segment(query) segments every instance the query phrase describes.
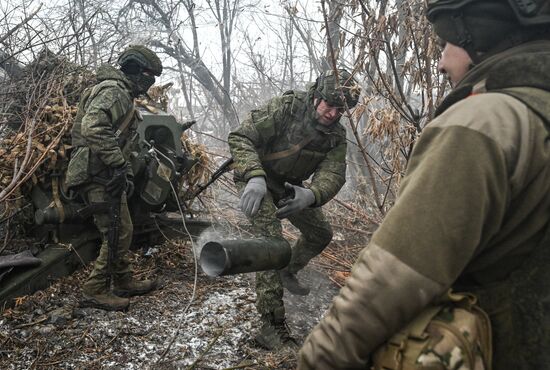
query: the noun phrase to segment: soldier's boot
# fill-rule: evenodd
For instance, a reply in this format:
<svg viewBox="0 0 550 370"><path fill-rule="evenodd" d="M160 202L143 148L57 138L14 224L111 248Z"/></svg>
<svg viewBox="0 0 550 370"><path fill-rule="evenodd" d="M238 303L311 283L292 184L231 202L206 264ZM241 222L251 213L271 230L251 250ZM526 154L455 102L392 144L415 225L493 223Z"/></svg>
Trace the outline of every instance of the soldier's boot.
<svg viewBox="0 0 550 370"><path fill-rule="evenodd" d="M291 337L289 330L284 317L284 308L276 309L273 314L263 315L261 319L262 323L262 327L256 335L254 339L255 344L267 350L279 350L285 348L296 350L298 349L298 345L295 339Z"/></svg>
<svg viewBox="0 0 550 370"><path fill-rule="evenodd" d="M114 294L110 290L107 286L107 282L106 279L99 279L96 277L88 280L84 285L82 290L83 298L80 303L82 307L92 307L112 311L122 311L127 309L130 303L129 299L120 297Z"/></svg>
<svg viewBox="0 0 550 370"><path fill-rule="evenodd" d="M295 295L305 296L310 293L310 288L300 282L297 278L296 274L289 271L288 268L286 268L278 271L283 285L289 292Z"/></svg>
<svg viewBox="0 0 550 370"><path fill-rule="evenodd" d="M115 279L113 293L120 297L128 297L145 294L151 291L156 289L158 285L156 281L150 280L137 280L130 276L123 276L123 277Z"/></svg>

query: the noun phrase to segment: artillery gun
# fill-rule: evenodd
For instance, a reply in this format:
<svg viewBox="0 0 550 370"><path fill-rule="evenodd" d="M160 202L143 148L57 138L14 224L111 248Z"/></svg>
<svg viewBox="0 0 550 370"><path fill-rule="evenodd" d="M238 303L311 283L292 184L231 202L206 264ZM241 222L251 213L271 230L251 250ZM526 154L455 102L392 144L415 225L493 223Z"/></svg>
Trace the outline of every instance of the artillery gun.
<svg viewBox="0 0 550 370"><path fill-rule="evenodd" d="M143 120L138 126L140 144L138 152L131 153L131 163L134 174L135 190L128 200L130 212L134 226L133 246L155 244L160 234L159 227L166 236L185 235L182 230L182 216L189 232L196 235L209 226L208 222L178 214L180 207L177 191L184 175L188 173L198 160L186 151L181 140L183 132L190 128L195 122L179 123L174 116L161 111L154 113L142 111ZM13 298L29 294L48 286L51 280L68 274L95 258L99 250L100 236L92 220L93 210L75 193L66 190L64 184L64 171L49 173L47 179L33 184L30 193L30 206L34 212L34 223L30 228L33 237L44 245L35 256L41 261L38 266L24 269L11 268L11 272L2 279L0 270L0 304L10 304Z"/></svg>

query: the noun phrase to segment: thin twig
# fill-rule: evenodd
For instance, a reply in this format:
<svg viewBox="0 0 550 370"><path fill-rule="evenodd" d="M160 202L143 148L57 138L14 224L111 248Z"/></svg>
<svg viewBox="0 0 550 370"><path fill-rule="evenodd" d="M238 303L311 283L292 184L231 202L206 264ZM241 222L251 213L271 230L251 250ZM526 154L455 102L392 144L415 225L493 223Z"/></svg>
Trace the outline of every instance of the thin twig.
<svg viewBox="0 0 550 370"><path fill-rule="evenodd" d="M47 320L48 318L47 316L38 320L28 323L19 325L14 328L19 329L26 327L34 326L35 325L43 322Z"/></svg>
<svg viewBox="0 0 550 370"><path fill-rule="evenodd" d="M233 370L240 369L248 367L258 365L254 362L249 362L251 363L246 363L230 367L224 368L221 370Z"/></svg>
<svg viewBox="0 0 550 370"><path fill-rule="evenodd" d="M197 358L187 369L188 370L193 370L207 353L211 350L214 345L218 340L223 333L225 329L221 328L216 335L210 342L204 351Z"/></svg>
<svg viewBox="0 0 550 370"><path fill-rule="evenodd" d="M38 13L42 6L42 4L40 4L38 8L32 13L27 17L24 19L17 25L0 38L0 44L2 43L21 27L26 24Z"/></svg>

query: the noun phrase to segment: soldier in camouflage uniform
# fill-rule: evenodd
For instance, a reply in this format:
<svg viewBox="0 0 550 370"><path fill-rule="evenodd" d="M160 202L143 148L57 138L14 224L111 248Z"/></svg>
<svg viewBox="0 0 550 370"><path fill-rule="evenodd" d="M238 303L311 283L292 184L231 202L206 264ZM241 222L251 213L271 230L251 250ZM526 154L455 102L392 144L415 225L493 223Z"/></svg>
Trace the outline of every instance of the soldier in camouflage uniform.
<svg viewBox="0 0 550 370"><path fill-rule="evenodd" d="M440 71L449 75L453 89L436 110L436 116L424 130L413 151L395 204L371 239L369 246L362 250L346 283L322 320L308 336L299 354L299 370L365 369L370 357L379 345L415 318L421 318L433 302L451 287L456 292L468 292L477 296L479 305L488 315L492 328L493 370L550 369L550 20L550 0L428 0L427 16L444 45L439 63ZM417 359L416 366L406 369L473 369L466 360L467 354L455 348L444 349L436 344ZM482 368L492 368L488 360ZM402 369L397 365L386 369ZM435 342L445 338L432 337Z"/></svg>
<svg viewBox="0 0 550 370"><path fill-rule="evenodd" d="M346 161L346 140L345 129L338 121L346 108L353 108L358 101L360 90L357 83L347 71L339 69L337 75L332 71L323 72L309 91L289 91L279 97L272 98L263 108L253 111L237 130L230 133L228 139L234 162L235 181L241 192L240 206L250 221L253 233L259 237L275 237L283 240L280 219L286 218L301 231L301 235L292 249L292 257L288 267L281 271L260 272L256 274L257 309L264 325L256 339L259 344L269 349L291 342L284 320L283 285L294 294L309 294L309 289L297 281L296 273L303 268L328 245L332 238L332 230L320 207L334 197L345 183ZM305 187L302 182L312 176L311 184Z"/></svg>
<svg viewBox="0 0 550 370"><path fill-rule="evenodd" d="M134 98L146 92L155 83L155 77L162 73L162 65L157 55L149 49L140 45L130 45L118 58L119 70L109 65L104 65L99 68L96 76L98 83L84 92L72 130L72 140L73 150L66 177L67 186L76 190L88 204L102 204L120 201L120 220L118 245L112 268L113 276L108 276L108 252L107 240L110 223L108 208L94 214L94 221L102 236L102 242L100 252L93 269L83 288L83 304L110 310L122 310L128 307L130 300L126 297L145 293L155 288L152 281L137 281L133 279L131 266L127 254L132 238L133 227L128 208L127 198L133 190L132 169L129 163L130 155L138 144L138 138L135 132L140 117L134 108Z"/></svg>

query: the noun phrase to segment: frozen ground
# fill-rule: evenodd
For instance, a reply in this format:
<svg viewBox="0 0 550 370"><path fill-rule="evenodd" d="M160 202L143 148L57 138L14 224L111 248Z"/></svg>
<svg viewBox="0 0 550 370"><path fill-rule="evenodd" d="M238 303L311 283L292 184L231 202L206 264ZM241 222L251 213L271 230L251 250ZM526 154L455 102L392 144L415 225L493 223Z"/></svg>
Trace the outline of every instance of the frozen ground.
<svg viewBox="0 0 550 370"><path fill-rule="evenodd" d="M212 279L199 273L195 299L188 310L184 312L193 291L194 271L193 257L187 242L170 242L151 258L135 256L136 274L141 277L157 276L162 284L162 288L145 296L132 298L130 309L126 312L106 312L101 310L79 307L79 287L90 267L57 282L46 290L20 299L16 307L4 311L0 317L0 369L7 369L267 369L295 368L295 353L282 351L272 353L254 347L250 340L259 323L254 305L255 298L253 274ZM301 342L325 311L337 290L334 284L319 272L309 269L300 273L300 277L310 283L312 294L306 297L293 296L285 292L288 323L295 338Z"/></svg>

